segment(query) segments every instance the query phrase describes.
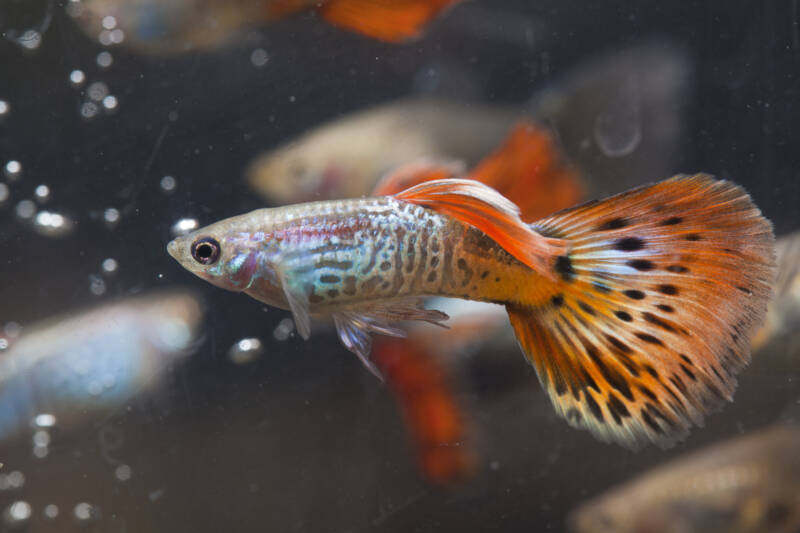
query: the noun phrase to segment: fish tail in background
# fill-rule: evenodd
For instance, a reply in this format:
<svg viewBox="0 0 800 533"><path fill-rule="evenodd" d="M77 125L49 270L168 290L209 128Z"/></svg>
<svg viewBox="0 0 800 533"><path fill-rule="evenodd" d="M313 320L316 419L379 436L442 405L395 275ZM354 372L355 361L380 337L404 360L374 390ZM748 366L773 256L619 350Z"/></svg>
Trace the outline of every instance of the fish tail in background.
<svg viewBox="0 0 800 533"><path fill-rule="evenodd" d="M680 176L558 213L533 225L541 234L566 240L572 247L556 264L558 283L537 283L528 297L531 302L506 305L518 340L558 413L575 427L588 429L597 437L633 448L650 441L666 447L685 437L693 424L702 425L703 416L731 399L736 386L736 374L750 361L750 337L764 318L775 275L773 229L741 187L704 175Z"/></svg>
<svg viewBox="0 0 800 533"><path fill-rule="evenodd" d="M454 178L465 175L464 163L454 160L423 158L397 167L382 177L371 192L371 196L379 196L392 195L419 184L430 181Z"/></svg>
<svg viewBox="0 0 800 533"><path fill-rule="evenodd" d="M546 215L573 205L583 197L583 187L575 170L565 163L556 142L548 131L528 119L518 122L501 147L481 162L467 177L490 186L520 207L520 218L528 223Z"/></svg>
<svg viewBox="0 0 800 533"><path fill-rule="evenodd" d="M431 482L441 485L451 485L471 477L475 466L475 454L469 444L462 410L450 385L446 371L435 357L412 341L387 338L376 338L372 360L382 373L399 406L403 413L415 441L422 470Z"/></svg>
<svg viewBox="0 0 800 533"><path fill-rule="evenodd" d="M373 38L392 43L400 43L417 37L422 30L423 26L445 9L455 4L461 0L329 0L323 3L319 9L324 18L334 25L349 29Z"/></svg>

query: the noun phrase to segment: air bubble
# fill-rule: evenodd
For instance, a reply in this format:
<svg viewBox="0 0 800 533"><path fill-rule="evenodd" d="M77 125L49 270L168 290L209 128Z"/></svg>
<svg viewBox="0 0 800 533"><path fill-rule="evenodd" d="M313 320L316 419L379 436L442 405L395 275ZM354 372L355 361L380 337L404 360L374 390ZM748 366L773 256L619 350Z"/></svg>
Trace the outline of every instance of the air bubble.
<svg viewBox="0 0 800 533"><path fill-rule="evenodd" d="M112 44L111 31L107 30L102 30L98 36L98 42L103 46L109 46Z"/></svg>
<svg viewBox="0 0 800 533"><path fill-rule="evenodd" d="M82 85L85 81L86 77L84 71L77 69L74 70L69 73L69 79L71 84L76 87Z"/></svg>
<svg viewBox="0 0 800 533"><path fill-rule="evenodd" d="M88 86L87 91L87 96L92 100L98 102L102 101L109 93L109 89L107 85L103 82L94 82Z"/></svg>
<svg viewBox="0 0 800 533"><path fill-rule="evenodd" d="M111 30L115 28L117 24L116 18L112 15L108 15L104 17L103 18L101 22L101 23L104 29Z"/></svg>
<svg viewBox="0 0 800 533"><path fill-rule="evenodd" d="M290 318L282 319L276 327L273 333L274 338L279 341L286 341L294 330L294 321Z"/></svg>
<svg viewBox="0 0 800 533"><path fill-rule="evenodd" d="M48 431L44 429L38 429L34 434L32 438L34 444L38 446L49 446L51 439L50 435Z"/></svg>
<svg viewBox="0 0 800 533"><path fill-rule="evenodd" d="M49 454L49 446L34 445L32 452L34 456L38 459L42 459L46 458Z"/></svg>
<svg viewBox="0 0 800 533"><path fill-rule="evenodd" d="M261 341L257 338L245 338L234 344L228 351L228 356L231 361L238 365L250 364L260 358L264 350Z"/></svg>
<svg viewBox="0 0 800 533"><path fill-rule="evenodd" d="M196 219L192 218L183 218L174 223L171 228L171 234L175 237L181 236L191 232L195 230L199 227L199 223Z"/></svg>
<svg viewBox="0 0 800 533"><path fill-rule="evenodd" d="M107 51L103 51L98 54L96 58L96 62L98 66L102 68L106 68L110 67L113 62L113 58L111 53ZM108 43L111 44L111 42Z"/></svg>
<svg viewBox="0 0 800 533"><path fill-rule="evenodd" d="M3 514L4 521L8 526L18 527L25 523L30 519L32 512L32 508L29 503L20 500L11 503L5 510Z"/></svg>
<svg viewBox="0 0 800 533"><path fill-rule="evenodd" d="M96 103L92 102L86 102L81 105L80 109L80 113L81 117L88 120L94 118L99 113L99 109Z"/></svg>
<svg viewBox="0 0 800 533"><path fill-rule="evenodd" d="M104 212L104 220L107 226L110 228L114 227L120 220L121 215L119 211L115 208L107 208Z"/></svg>
<svg viewBox="0 0 800 533"><path fill-rule="evenodd" d="M101 266L102 271L106 274L113 274L117 272L118 266L118 262L113 258L107 258L102 261Z"/></svg>
<svg viewBox="0 0 800 533"><path fill-rule="evenodd" d="M25 477L23 473L19 471L13 471L8 474L0 474L0 490L13 490L22 488L25 484Z"/></svg>
<svg viewBox="0 0 800 533"><path fill-rule="evenodd" d="M163 192L170 193L176 189L177 183L176 179L172 176L167 175L163 177L160 181L160 186Z"/></svg>
<svg viewBox="0 0 800 533"><path fill-rule="evenodd" d="M110 32L110 39L112 44L121 44L125 38L124 33L122 29L117 28Z"/></svg>
<svg viewBox="0 0 800 533"><path fill-rule="evenodd" d="M0 352L7 350L10 345L9 340L3 337L0 337Z"/></svg>
<svg viewBox="0 0 800 533"><path fill-rule="evenodd" d="M85 502L81 502L76 505L73 510L73 515L76 520L80 522L87 522L91 520L95 519L99 517L99 510L94 506L90 504Z"/></svg>
<svg viewBox="0 0 800 533"><path fill-rule="evenodd" d="M49 199L50 193L50 188L46 185L40 185L35 188L34 194L37 200L41 203L45 202Z"/></svg>
<svg viewBox="0 0 800 533"><path fill-rule="evenodd" d="M0 183L0 205L4 204L8 199L10 195L10 190L8 186L4 183Z"/></svg>
<svg viewBox="0 0 800 533"><path fill-rule="evenodd" d="M118 465L115 470L115 476L117 480L125 482L131 479L132 473L130 466L124 464Z"/></svg>
<svg viewBox="0 0 800 533"><path fill-rule="evenodd" d="M104 97L102 101L102 105L107 111L111 111L115 110L118 106L118 101L116 97L112 95L107 95L109 96Z"/></svg>
<svg viewBox="0 0 800 533"><path fill-rule="evenodd" d="M104 280L99 276L90 273L89 278L89 288L90 292L96 296L102 296L106 291L106 284Z"/></svg>
<svg viewBox="0 0 800 533"><path fill-rule="evenodd" d="M59 213L47 211L42 211L35 216L34 223L34 229L40 234L49 237L60 237L68 234L74 229L74 224L72 220L65 216Z"/></svg>
<svg viewBox="0 0 800 533"><path fill-rule="evenodd" d="M20 162L16 160L11 160L6 163L4 168L4 172L6 177L11 181L15 181L19 180L22 175L22 166Z"/></svg>
<svg viewBox="0 0 800 533"><path fill-rule="evenodd" d="M99 396L103 391L103 386L101 382L97 381L91 381L87 386L87 391L90 396Z"/></svg>
<svg viewBox="0 0 800 533"><path fill-rule="evenodd" d="M22 327L18 322L11 321L4 325L4 331L5 335L11 338L15 338L19 336L22 331Z"/></svg>
<svg viewBox="0 0 800 533"><path fill-rule="evenodd" d="M607 109L595 118L593 132L595 142L605 156L612 158L623 157L634 152L641 142L642 138L641 99L640 91L635 79L631 79L616 91L613 98L607 105Z"/></svg>
<svg viewBox="0 0 800 533"><path fill-rule="evenodd" d="M29 220L36 214L37 208L34 202L26 199L19 202L16 207L16 213L18 217L24 220Z"/></svg>
<svg viewBox="0 0 800 533"><path fill-rule="evenodd" d="M258 48L253 50L250 57L250 60L253 65L257 67L262 67L268 63L269 57L267 53L264 49Z"/></svg>
<svg viewBox="0 0 800 533"><path fill-rule="evenodd" d="M47 519L52 520L58 517L59 511L58 507L54 504L49 504L45 506L43 511L44 517Z"/></svg>
<svg viewBox="0 0 800 533"><path fill-rule="evenodd" d="M0 99L0 118L1 120L4 116L8 114L10 110L10 106L8 102L6 100Z"/></svg>
<svg viewBox="0 0 800 533"><path fill-rule="evenodd" d="M35 426L43 428L47 428L54 427L56 423L56 418L53 414L45 413L41 413L35 416L33 421Z"/></svg>
<svg viewBox="0 0 800 533"><path fill-rule="evenodd" d="M42 36L40 32L33 29L31 29L24 32L16 41L22 48L29 50L33 50L37 49L41 46L42 40Z"/></svg>

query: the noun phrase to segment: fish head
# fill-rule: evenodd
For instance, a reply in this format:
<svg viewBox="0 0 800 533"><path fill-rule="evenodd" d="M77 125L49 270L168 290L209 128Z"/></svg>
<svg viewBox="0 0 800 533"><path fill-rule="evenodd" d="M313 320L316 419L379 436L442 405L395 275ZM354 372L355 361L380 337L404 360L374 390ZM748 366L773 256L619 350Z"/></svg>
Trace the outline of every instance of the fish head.
<svg viewBox="0 0 800 533"><path fill-rule="evenodd" d="M254 232L249 221L254 213L236 217L229 218L174 239L167 246L168 253L185 268L199 277L220 288L236 292L246 291L258 280L278 283L270 258L271 244L262 228Z"/></svg>

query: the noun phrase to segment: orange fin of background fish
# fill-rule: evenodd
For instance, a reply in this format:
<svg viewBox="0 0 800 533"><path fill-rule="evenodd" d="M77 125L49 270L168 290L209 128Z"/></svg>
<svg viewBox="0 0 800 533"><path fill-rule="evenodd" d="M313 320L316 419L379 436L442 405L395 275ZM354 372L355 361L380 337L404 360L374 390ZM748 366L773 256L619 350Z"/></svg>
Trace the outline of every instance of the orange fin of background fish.
<svg viewBox="0 0 800 533"><path fill-rule="evenodd" d="M474 180L452 179L442 179L423 183L394 195L397 199L429 208L457 219L484 232L508 252L520 261L544 276L554 279L553 267L557 257L562 256L567 252L567 243L561 239L544 237L532 229L519 218L519 210L514 204L491 188Z"/></svg>
<svg viewBox="0 0 800 533"><path fill-rule="evenodd" d="M319 8L322 15L327 21L337 26L349 29L370 37L388 42L397 43L417 37L424 25L434 18L443 10L460 0L328 0Z"/></svg>
<svg viewBox="0 0 800 533"><path fill-rule="evenodd" d="M293 14L309 7L309 0L273 0L266 3L265 8L268 19L274 19Z"/></svg>
<svg viewBox="0 0 800 533"><path fill-rule="evenodd" d="M488 185L516 204L520 210L520 217L523 221L531 222L556 211L575 205L583 196L584 192L577 173L565 163L555 141L547 130L538 126L530 120L523 120L518 122L501 147L481 162L467 177Z"/></svg>
<svg viewBox="0 0 800 533"><path fill-rule="evenodd" d="M587 429L604 441L614 441L633 448L652 440L665 448L684 438L693 424L701 425L705 415L733 397L737 374L750 360L750 337L764 318L775 274L773 229L740 186L699 174L692 177L681 176L553 215L535 225L542 234L570 240L572 250L558 265L559 282L553 286L537 285L531 303L506 306L520 344L535 368L558 413L574 426Z"/></svg>
<svg viewBox="0 0 800 533"><path fill-rule="evenodd" d="M421 159L401 166L386 174L376 185L371 196L386 196L395 194L413 186L429 181L451 178L462 175L466 172L462 162L454 160L441 160Z"/></svg>
<svg viewBox="0 0 800 533"><path fill-rule="evenodd" d="M448 379L447 373L438 360L413 341L382 338L376 339L372 357L374 363L382 373L404 416L415 442L423 472L430 481L442 485L451 485L469 478L475 468L475 453L469 443L462 410Z"/></svg>

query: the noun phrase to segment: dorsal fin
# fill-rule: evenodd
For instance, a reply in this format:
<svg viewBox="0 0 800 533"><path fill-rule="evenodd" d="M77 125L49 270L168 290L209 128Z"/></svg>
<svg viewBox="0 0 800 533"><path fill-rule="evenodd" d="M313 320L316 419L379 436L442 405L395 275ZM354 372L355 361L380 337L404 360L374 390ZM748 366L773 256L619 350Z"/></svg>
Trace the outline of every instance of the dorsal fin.
<svg viewBox="0 0 800 533"><path fill-rule="evenodd" d="M520 261L547 278L554 279L554 265L557 257L562 256L567 252L568 246L564 240L544 237L532 229L520 219L518 207L491 188L474 180L456 179L443 179L426 182L410 188L395 195L397 199L429 208L452 217L482 231L494 240L504 249Z"/></svg>

